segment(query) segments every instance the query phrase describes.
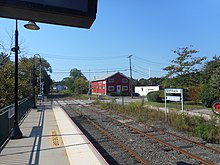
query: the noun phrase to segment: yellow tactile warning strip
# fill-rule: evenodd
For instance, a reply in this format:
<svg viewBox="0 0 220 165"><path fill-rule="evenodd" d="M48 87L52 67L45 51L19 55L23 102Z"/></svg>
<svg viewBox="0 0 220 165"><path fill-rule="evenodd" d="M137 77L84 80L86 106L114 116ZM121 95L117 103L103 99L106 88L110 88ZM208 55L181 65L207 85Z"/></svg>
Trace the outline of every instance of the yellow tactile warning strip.
<svg viewBox="0 0 220 165"><path fill-rule="evenodd" d="M59 130L53 130L51 131L50 132L50 136L51 134L50 139L50 146L53 147L58 147L62 145L62 142Z"/></svg>
<svg viewBox="0 0 220 165"><path fill-rule="evenodd" d="M53 104L53 109L59 130L62 135L61 138L67 154L69 159L70 165L106 165L108 164L100 154L86 137L80 130L77 126L66 113L59 105Z"/></svg>

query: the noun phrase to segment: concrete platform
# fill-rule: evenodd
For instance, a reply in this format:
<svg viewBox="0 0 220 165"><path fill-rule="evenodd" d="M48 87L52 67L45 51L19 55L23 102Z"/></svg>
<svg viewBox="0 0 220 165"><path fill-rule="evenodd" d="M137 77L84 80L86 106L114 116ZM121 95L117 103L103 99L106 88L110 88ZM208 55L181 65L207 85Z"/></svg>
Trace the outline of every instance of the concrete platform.
<svg viewBox="0 0 220 165"><path fill-rule="evenodd" d="M32 109L29 114L21 125L20 128L23 134L23 138L15 140L10 140L6 145L0 154L0 165L55 165L73 165L71 164L82 165L107 164L101 155L100 155L89 141L72 121L66 114L58 105L54 104L52 106L51 102L45 102L44 104L38 105L38 109Z"/></svg>

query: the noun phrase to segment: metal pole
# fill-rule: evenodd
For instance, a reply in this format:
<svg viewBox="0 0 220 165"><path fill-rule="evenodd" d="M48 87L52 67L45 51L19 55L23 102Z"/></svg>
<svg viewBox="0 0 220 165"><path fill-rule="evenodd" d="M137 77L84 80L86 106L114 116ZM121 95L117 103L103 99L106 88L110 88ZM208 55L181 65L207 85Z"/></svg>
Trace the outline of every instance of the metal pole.
<svg viewBox="0 0 220 165"><path fill-rule="evenodd" d="M184 106L183 101L184 103L183 94L183 89L181 89L181 103L182 113L184 113Z"/></svg>
<svg viewBox="0 0 220 165"><path fill-rule="evenodd" d="M164 90L165 98L165 122L167 118L167 102L166 89Z"/></svg>
<svg viewBox="0 0 220 165"><path fill-rule="evenodd" d="M14 46L13 50L15 53L15 64L14 71L15 76L14 80L15 78L14 87L15 85L14 90L14 103L15 108L14 123L14 127L11 134L11 139L18 139L22 138L23 135L19 127L18 122L19 118L18 120L18 53L19 49L18 42L18 22L16 18L16 22L15 39L15 48Z"/></svg>
<svg viewBox="0 0 220 165"><path fill-rule="evenodd" d="M35 56L33 59L33 75L32 73L33 77L32 80L34 81L32 83L33 87L32 85L33 89L33 107L31 108L37 108L36 103L36 96L34 95L36 95L35 91L36 81L35 68Z"/></svg>
<svg viewBox="0 0 220 165"><path fill-rule="evenodd" d="M41 70L41 57L40 60L40 64L39 68L40 72L39 70L40 74L39 72L40 85L40 95L42 95L42 87L41 76L42 78L41 73L42 75Z"/></svg>
<svg viewBox="0 0 220 165"><path fill-rule="evenodd" d="M40 86L40 92L39 90L41 96L42 94L42 81L41 83L42 75L42 62L40 54L35 54L34 57L34 66L35 64L35 57L38 56L39 58L39 66L40 64L39 68L39 72Z"/></svg>
<svg viewBox="0 0 220 165"><path fill-rule="evenodd" d="M128 58L129 58L130 72L130 86L131 94L131 98L133 98L133 92L132 79L132 73L131 60L132 55L129 55Z"/></svg>

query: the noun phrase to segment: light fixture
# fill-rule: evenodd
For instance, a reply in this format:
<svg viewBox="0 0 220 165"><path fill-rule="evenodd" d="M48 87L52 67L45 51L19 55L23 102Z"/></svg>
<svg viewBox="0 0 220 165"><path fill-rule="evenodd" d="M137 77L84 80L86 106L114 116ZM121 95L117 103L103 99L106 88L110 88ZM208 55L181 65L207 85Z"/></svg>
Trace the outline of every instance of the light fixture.
<svg viewBox="0 0 220 165"><path fill-rule="evenodd" d="M35 22L31 21L28 22L28 23L24 25L24 27L30 30L38 30L41 28L38 26L37 25Z"/></svg>

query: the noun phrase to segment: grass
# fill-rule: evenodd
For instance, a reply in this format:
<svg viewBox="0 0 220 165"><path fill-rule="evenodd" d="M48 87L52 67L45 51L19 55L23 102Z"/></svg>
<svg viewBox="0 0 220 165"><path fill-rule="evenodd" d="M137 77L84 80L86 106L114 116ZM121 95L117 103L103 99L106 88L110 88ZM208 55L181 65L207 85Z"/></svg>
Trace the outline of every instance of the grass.
<svg viewBox="0 0 220 165"><path fill-rule="evenodd" d="M174 129L190 134L190 135L199 137L208 142L219 143L220 143L220 126L216 124L217 122L220 118L219 116L215 116L213 115L211 120L205 120L203 117L199 116L190 116L183 114L179 114L175 112L177 111L172 111L168 114L167 119L165 119L164 112L159 110L152 109L148 107L147 107L141 102L135 102L127 104L123 106L118 104L114 101L108 103L100 102L102 101L98 101L95 103L99 104L101 108L106 109L107 109L128 115L132 117L135 117L138 121L142 122L146 122L153 125L161 124L163 126L165 122L167 124ZM205 107L199 106L191 105L191 102L187 105L191 108L192 108L196 107L200 109ZM161 103L151 103L147 105L157 106L160 105L165 105ZM171 103L170 106L173 106L174 109L178 109L178 105Z"/></svg>
<svg viewBox="0 0 220 165"><path fill-rule="evenodd" d="M193 110L204 109L208 109L208 108L200 104L195 104L189 101L185 101L184 104L184 110ZM169 102L171 103L167 103L167 108L168 108L172 110L181 110L181 102ZM163 108L165 107L165 103L151 102L145 102L145 105L148 106L159 107Z"/></svg>

